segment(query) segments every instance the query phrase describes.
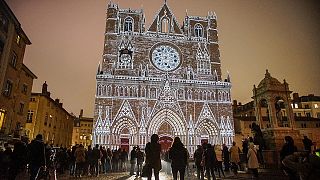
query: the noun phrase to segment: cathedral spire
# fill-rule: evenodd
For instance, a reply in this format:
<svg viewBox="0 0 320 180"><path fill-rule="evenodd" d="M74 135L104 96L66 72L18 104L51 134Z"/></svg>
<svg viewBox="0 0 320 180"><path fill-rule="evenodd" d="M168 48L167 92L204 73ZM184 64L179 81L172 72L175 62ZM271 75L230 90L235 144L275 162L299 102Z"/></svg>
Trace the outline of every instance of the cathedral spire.
<svg viewBox="0 0 320 180"><path fill-rule="evenodd" d="M101 74L101 73L100 60L99 62L97 71L97 75L100 74Z"/></svg>

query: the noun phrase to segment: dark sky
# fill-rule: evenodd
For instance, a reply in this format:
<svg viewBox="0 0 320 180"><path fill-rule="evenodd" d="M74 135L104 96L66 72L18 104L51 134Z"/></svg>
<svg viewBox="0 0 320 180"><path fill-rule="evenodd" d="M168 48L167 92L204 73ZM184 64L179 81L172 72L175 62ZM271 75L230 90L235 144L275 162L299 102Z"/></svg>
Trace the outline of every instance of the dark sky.
<svg viewBox="0 0 320 180"><path fill-rule="evenodd" d="M320 5L317 1L288 0L168 0L169 6L181 25L187 9L189 15L200 16L206 16L209 11L215 11L218 17L218 31L223 75L226 77L226 72L229 70L233 86L232 91L232 98L245 103L251 100L253 84L258 84L263 78L266 69L281 82L286 79L291 90L302 95L312 94L320 95ZM39 77L34 83L33 92L40 92L43 81L47 81L53 98L60 98L67 110L78 115L81 108L86 116L93 116L95 89L95 77L98 64L102 59L106 8L108 0L6 0L22 25L22 27L32 42L27 48L24 60L25 64ZM114 2L118 3L121 8L144 9L148 28L155 15L165 1L159 0L119 0Z"/></svg>

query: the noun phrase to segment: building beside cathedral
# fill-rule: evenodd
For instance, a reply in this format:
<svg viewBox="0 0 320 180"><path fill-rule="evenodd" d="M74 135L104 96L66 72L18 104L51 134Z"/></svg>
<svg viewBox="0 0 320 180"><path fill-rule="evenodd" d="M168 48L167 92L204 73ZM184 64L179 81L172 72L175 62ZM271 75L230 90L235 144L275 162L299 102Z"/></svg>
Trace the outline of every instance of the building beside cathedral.
<svg viewBox="0 0 320 180"><path fill-rule="evenodd" d="M4 0L0 0L0 142L6 142L13 138L20 138L24 136L24 128L28 111L29 102L34 79L38 78L23 62L26 47L32 43L22 28L20 23L10 8Z"/></svg>
<svg viewBox="0 0 320 180"><path fill-rule="evenodd" d="M303 148L302 141L303 136L306 136L314 142L315 146L319 147L320 141L320 96L316 96L312 94L300 97L298 93L294 93L291 99L291 92L289 88L289 84L285 81L282 83L272 76L267 69L264 79L262 79L258 86L254 86L253 93L253 100L243 105L234 100L233 105L234 124L236 136L235 138L236 142L241 142L242 138L253 137L251 130L252 123L257 123L261 128L264 133L264 136L267 140L267 148L272 149L279 149L283 144L284 136L289 135L293 136L296 145L301 149Z"/></svg>
<svg viewBox="0 0 320 180"><path fill-rule="evenodd" d="M93 136L93 144L101 144L113 148L123 148L129 150L134 146L138 145L142 148L149 141L152 134L159 134L163 152L170 147L174 137L179 136L190 152L194 151L198 145L204 142L215 144L223 144L232 145L234 134L231 97L230 93L231 85L229 76L223 80L222 76L217 29L217 18L215 14L210 12L204 17L186 15L181 27L166 2L160 8L150 25L146 25L144 10L120 9L117 5L110 2L107 8L106 27L103 60L99 66L96 78L96 91Z"/></svg>

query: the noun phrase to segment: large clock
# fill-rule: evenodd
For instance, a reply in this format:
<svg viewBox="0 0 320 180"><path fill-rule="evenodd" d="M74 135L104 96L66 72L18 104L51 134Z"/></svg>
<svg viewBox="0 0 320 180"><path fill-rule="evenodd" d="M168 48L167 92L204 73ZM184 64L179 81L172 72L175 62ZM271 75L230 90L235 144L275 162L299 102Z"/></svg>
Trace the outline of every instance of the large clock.
<svg viewBox="0 0 320 180"><path fill-rule="evenodd" d="M181 61L180 58L180 56L177 50L177 49L170 45L161 45L154 47L151 53L151 59L154 66L160 70L165 71L172 71L176 69L179 65Z"/></svg>

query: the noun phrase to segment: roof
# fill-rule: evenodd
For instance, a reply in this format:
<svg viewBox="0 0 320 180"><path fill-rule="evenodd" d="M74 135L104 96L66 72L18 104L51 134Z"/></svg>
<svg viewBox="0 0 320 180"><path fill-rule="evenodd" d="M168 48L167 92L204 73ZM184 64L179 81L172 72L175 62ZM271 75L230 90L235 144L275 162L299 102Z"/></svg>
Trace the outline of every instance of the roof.
<svg viewBox="0 0 320 180"><path fill-rule="evenodd" d="M295 119L295 121L320 121L320 119L319 118L307 117L294 117Z"/></svg>
<svg viewBox="0 0 320 180"><path fill-rule="evenodd" d="M24 71L30 75L33 79L37 79L37 77L24 63L22 67Z"/></svg>
<svg viewBox="0 0 320 180"><path fill-rule="evenodd" d="M267 84L278 85L282 85L276 78L272 77L268 71L267 69L266 71L265 78L262 80L261 81L258 86L259 87L266 86Z"/></svg>
<svg viewBox="0 0 320 180"><path fill-rule="evenodd" d="M301 96L300 98L300 102L306 102L315 101L319 101L320 103L320 96L309 95L307 96Z"/></svg>
<svg viewBox="0 0 320 180"><path fill-rule="evenodd" d="M8 5L4 0L0 0L0 5L1 9L5 10L4 11L13 22L15 26L16 30L18 33L24 40L26 44L30 45L31 43L30 39L29 39L21 27L21 24L20 23L13 12L12 11Z"/></svg>

